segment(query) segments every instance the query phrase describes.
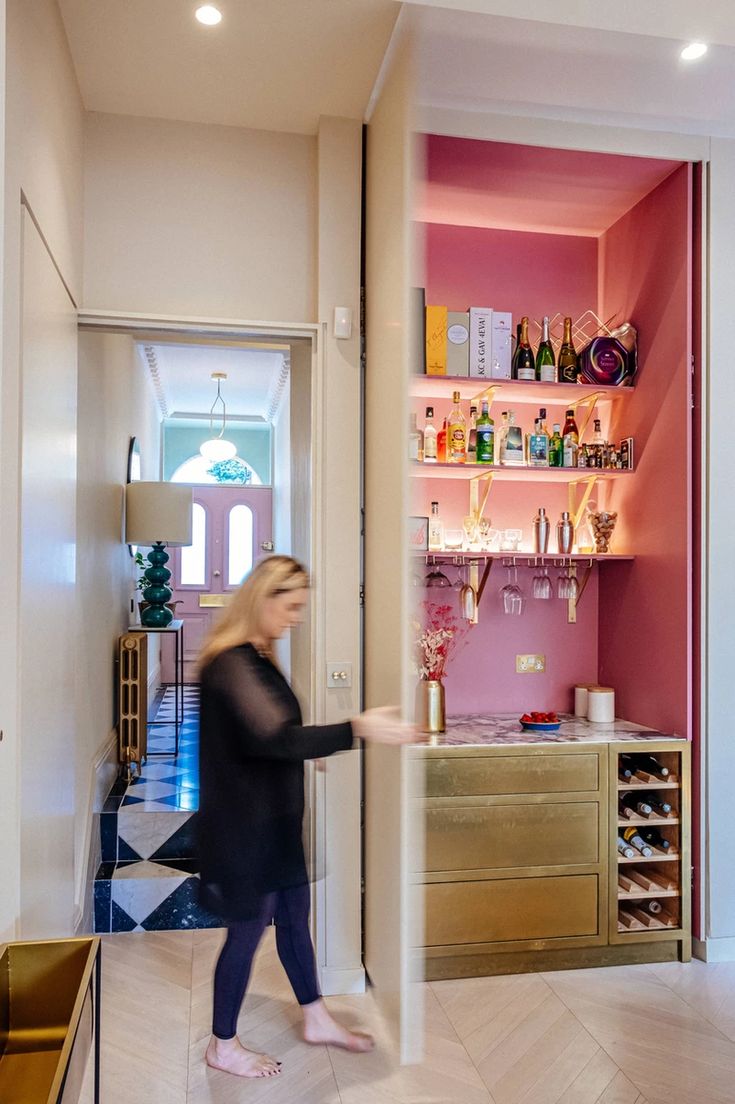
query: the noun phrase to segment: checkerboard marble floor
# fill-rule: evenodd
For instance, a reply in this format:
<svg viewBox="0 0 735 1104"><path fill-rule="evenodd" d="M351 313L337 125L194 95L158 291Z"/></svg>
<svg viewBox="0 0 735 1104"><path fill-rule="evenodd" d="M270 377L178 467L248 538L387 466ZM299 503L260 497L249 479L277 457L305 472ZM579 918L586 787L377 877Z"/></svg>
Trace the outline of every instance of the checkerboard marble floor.
<svg viewBox="0 0 735 1104"><path fill-rule="evenodd" d="M155 726L149 729L148 748L150 754L138 777L129 783L119 780L113 787L101 813L102 861L95 880L95 931L112 932L211 927L219 922L199 907L197 900L197 872L194 843L194 816L198 807L198 725L199 687L187 686L184 690L184 720L180 730L179 755L175 755L175 702L173 686L164 690L154 716Z"/></svg>

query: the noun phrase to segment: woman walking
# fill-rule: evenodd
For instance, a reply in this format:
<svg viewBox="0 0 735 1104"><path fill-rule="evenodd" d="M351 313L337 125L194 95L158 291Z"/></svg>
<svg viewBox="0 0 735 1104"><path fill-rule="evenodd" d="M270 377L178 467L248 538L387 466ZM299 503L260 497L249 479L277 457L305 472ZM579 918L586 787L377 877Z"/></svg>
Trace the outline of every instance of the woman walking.
<svg viewBox="0 0 735 1104"><path fill-rule="evenodd" d="M302 837L304 807L303 762L352 748L354 738L390 743L409 742L413 732L392 709L371 709L348 723L304 727L298 701L274 660L273 643L301 620L308 598L309 579L304 567L290 557L273 555L260 562L249 575L205 643L201 655L200 811L198 818L202 905L225 920L229 931L215 970L213 1032L205 1057L209 1066L246 1077L274 1076L281 1064L269 1056L246 1049L237 1038L237 1019L250 976L254 956L266 925L275 920L277 950L304 1016L304 1038L308 1043L338 1045L352 1051L371 1050L371 1037L350 1031L332 1019L320 995L308 923L310 895Z"/></svg>

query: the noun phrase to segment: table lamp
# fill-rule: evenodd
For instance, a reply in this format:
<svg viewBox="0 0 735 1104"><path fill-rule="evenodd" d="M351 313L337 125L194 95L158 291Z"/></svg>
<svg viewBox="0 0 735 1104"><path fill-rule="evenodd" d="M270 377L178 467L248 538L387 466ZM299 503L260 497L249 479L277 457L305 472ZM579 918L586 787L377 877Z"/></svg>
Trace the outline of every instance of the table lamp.
<svg viewBox="0 0 735 1104"><path fill-rule="evenodd" d="M184 546L192 544L192 488L181 484L139 481L126 484L125 542L151 548L147 558L149 565L143 574L148 584L142 592L143 599L149 604L141 613L141 625L151 628L164 628L173 620L173 613L165 604L171 600L172 591L168 584L172 572L165 566L169 558L164 546Z"/></svg>

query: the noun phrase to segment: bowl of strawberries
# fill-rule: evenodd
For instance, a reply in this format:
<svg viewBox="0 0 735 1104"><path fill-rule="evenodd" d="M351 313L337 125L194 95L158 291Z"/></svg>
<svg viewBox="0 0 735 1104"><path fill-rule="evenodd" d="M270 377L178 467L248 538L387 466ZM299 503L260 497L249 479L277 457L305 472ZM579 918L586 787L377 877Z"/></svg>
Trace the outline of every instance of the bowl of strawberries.
<svg viewBox="0 0 735 1104"><path fill-rule="evenodd" d="M562 722L556 712L539 712L533 711L522 715L520 719L520 723L523 729L527 731L542 731L549 732L558 731Z"/></svg>

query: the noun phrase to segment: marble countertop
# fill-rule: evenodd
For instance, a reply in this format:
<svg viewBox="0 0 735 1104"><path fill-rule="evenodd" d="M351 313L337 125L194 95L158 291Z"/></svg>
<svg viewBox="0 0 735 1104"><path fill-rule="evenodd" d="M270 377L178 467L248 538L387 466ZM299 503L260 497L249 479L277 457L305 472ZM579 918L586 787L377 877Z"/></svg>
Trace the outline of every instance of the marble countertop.
<svg viewBox="0 0 735 1104"><path fill-rule="evenodd" d="M595 744L631 741L685 739L683 737L654 730L623 719L616 719L612 724L595 724L568 714L560 714L562 722L560 730L552 732L523 731L516 715L475 715L447 718L447 731L433 739L428 746L435 747L585 743Z"/></svg>

